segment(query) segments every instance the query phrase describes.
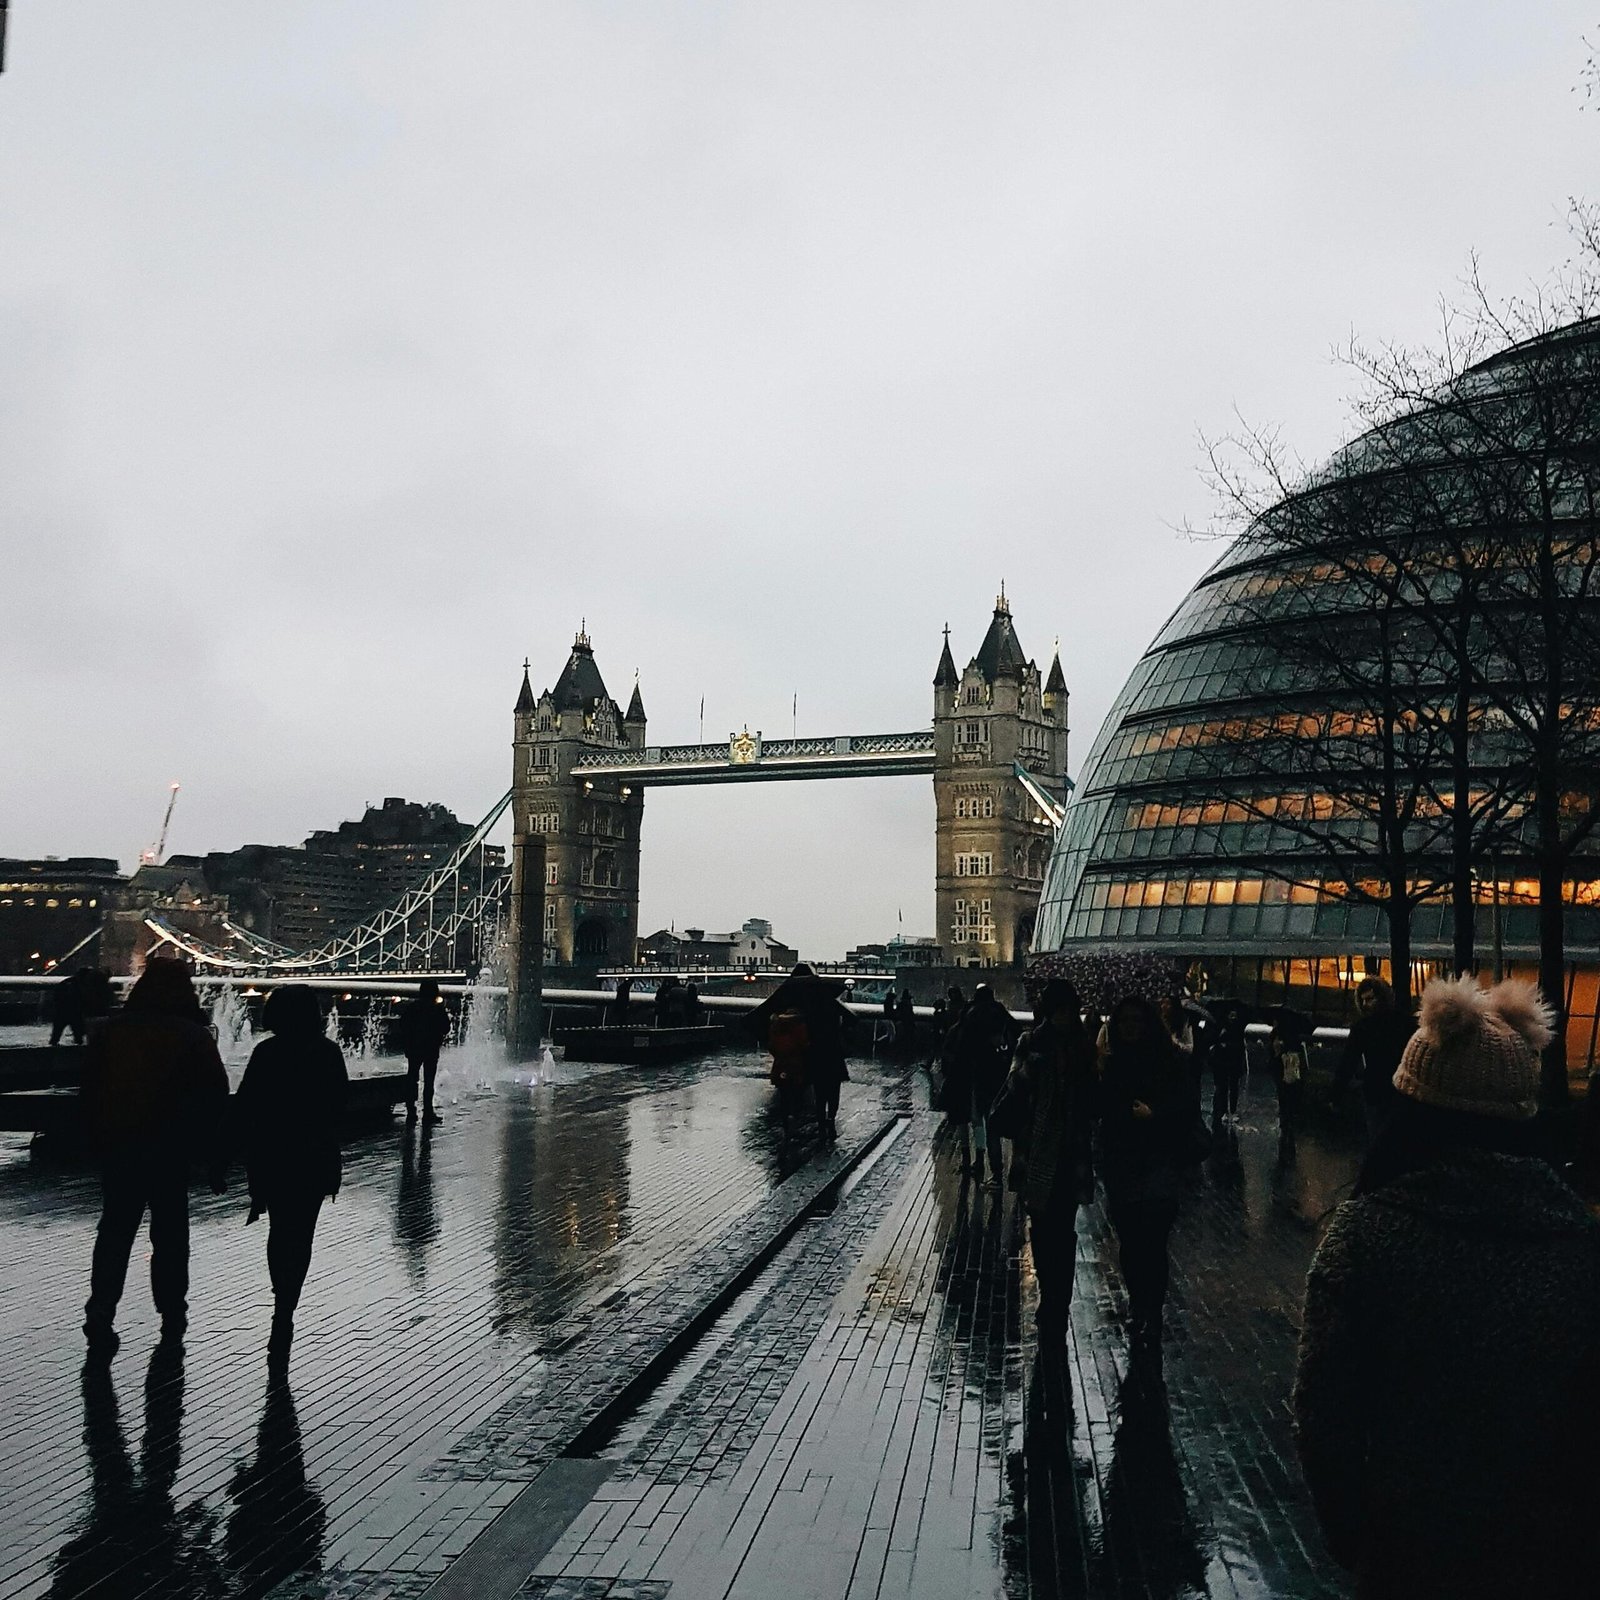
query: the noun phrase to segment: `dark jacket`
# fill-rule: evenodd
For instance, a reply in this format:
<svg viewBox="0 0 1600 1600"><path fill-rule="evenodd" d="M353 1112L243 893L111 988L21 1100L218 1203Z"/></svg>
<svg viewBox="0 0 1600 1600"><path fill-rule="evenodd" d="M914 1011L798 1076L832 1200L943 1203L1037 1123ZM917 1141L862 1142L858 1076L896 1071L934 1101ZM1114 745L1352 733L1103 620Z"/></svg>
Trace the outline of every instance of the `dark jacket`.
<svg viewBox="0 0 1600 1600"><path fill-rule="evenodd" d="M973 1000L948 1034L944 1054L947 1109L958 1120L966 1120L970 1103L974 1100L983 1112L1000 1094L1019 1034L1019 1026L1008 1010L992 997Z"/></svg>
<svg viewBox="0 0 1600 1600"><path fill-rule="evenodd" d="M236 1101L237 1128L247 1170L252 1201L266 1208L281 1199L309 1198L336 1194L341 1180L341 1129L348 1093L348 1075L340 1047L324 1036L290 1037L274 1035L257 1046L250 1059Z"/></svg>
<svg viewBox="0 0 1600 1600"><path fill-rule="evenodd" d="M166 1166L216 1157L229 1094L228 1080L213 1036L201 1022L162 1014L127 1010L95 1027L86 1048L79 1095L85 1129L95 1153L103 1162Z"/></svg>
<svg viewBox="0 0 1600 1600"><path fill-rule="evenodd" d="M1011 1182L1035 1216L1056 1214L1093 1198L1092 1135L1097 1102L1097 1086L1091 1045L1081 1037L1074 1039L1049 1022L1042 1022L1021 1037L1009 1076L991 1114L996 1131L1013 1141L1017 1159L1013 1162Z"/></svg>
<svg viewBox="0 0 1600 1600"><path fill-rule="evenodd" d="M1600 1226L1547 1166L1536 1160L1462 1150L1338 1208L1311 1268L1293 1403L1302 1465L1331 1553L1357 1575L1362 1600L1574 1600L1597 1592L1600 1550L1592 1504L1600 1444Z"/></svg>
<svg viewBox="0 0 1600 1600"><path fill-rule="evenodd" d="M777 990L750 1013L745 1023L764 1043L770 1018L784 1011L796 1011L804 1018L806 1026L806 1074L812 1085L827 1087L850 1080L845 1059L846 1034L854 1019L841 999L841 986L817 976L789 976L779 986Z"/></svg>
<svg viewBox="0 0 1600 1600"><path fill-rule="evenodd" d="M1373 1109L1381 1111L1392 1106L1396 1093L1393 1087L1393 1077L1405 1048L1415 1030L1415 1022L1407 1012L1395 1009L1361 1017L1351 1027L1336 1078L1336 1088L1342 1090L1353 1075L1358 1077L1362 1097Z"/></svg>
<svg viewBox="0 0 1600 1600"><path fill-rule="evenodd" d="M1176 1198L1178 1170L1188 1161L1185 1145L1197 1116L1186 1064L1180 1054L1162 1038L1148 1045L1113 1047L1106 1058L1100 1085L1101 1167L1110 1201ZM1143 1118L1134 1112L1137 1102L1149 1107L1151 1115Z"/></svg>
<svg viewBox="0 0 1600 1600"><path fill-rule="evenodd" d="M403 1052L411 1061L437 1055L449 1033L450 1021L448 1009L442 1002L417 999L402 1006L398 1024L398 1037Z"/></svg>

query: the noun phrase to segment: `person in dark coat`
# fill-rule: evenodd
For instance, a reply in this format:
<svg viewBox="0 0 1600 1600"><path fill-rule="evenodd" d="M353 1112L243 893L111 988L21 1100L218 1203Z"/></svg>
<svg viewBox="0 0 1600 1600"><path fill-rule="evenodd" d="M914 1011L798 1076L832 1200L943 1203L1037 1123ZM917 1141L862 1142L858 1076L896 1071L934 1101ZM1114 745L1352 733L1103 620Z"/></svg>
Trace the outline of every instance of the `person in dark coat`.
<svg viewBox="0 0 1600 1600"><path fill-rule="evenodd" d="M618 982L614 995L607 1005L605 1012L605 1024L613 1026L626 1026L630 1020L630 1000L633 984L631 979L624 978Z"/></svg>
<svg viewBox="0 0 1600 1600"><path fill-rule="evenodd" d="M854 1020L844 1003L842 986L820 978L808 963L798 963L773 993L749 1014L746 1024L764 1044L773 1018L795 1014L803 1021L805 1040L804 1050L806 1079L813 1091L819 1123L824 1133L835 1133L842 1083L848 1080L845 1041Z"/></svg>
<svg viewBox="0 0 1600 1600"><path fill-rule="evenodd" d="M946 1024L950 1027L955 1026L965 1014L968 1003L960 987L952 984L947 991Z"/></svg>
<svg viewBox="0 0 1600 1600"><path fill-rule="evenodd" d="M1304 1096L1314 1029L1309 1017L1288 1007L1280 1007L1274 1016L1269 1051L1269 1064L1275 1086L1279 1118L1279 1158L1286 1163L1293 1161L1299 1117Z"/></svg>
<svg viewBox="0 0 1600 1600"><path fill-rule="evenodd" d="M1504 983L1484 993L1471 977L1428 985L1417 1030L1395 1071L1396 1107L1382 1138L1391 1148L1380 1174L1364 1170L1357 1196L1336 1209L1309 1273L1293 1405L1301 1464L1329 1550L1355 1577L1359 1600L1574 1600L1598 1592L1600 1556L1592 1494L1600 1460L1600 1225L1544 1161L1522 1154L1538 1105L1540 1053L1550 1038L1550 1014L1531 984Z"/></svg>
<svg viewBox="0 0 1600 1600"><path fill-rule="evenodd" d="M894 1015L896 1027L896 1047L907 1054L915 1047L917 1031L914 999L908 986L902 992L895 1006Z"/></svg>
<svg viewBox="0 0 1600 1600"><path fill-rule="evenodd" d="M130 1253L146 1212L150 1215L151 1285L165 1344L181 1347L187 1323L188 1257L188 1175L191 1158L206 1157L215 1190L223 1185L221 1126L228 1102L228 1079L185 964L169 958L151 957L121 1012L95 1029L87 1045L79 1096L84 1128L101 1168L103 1206L95 1243L84 1329L91 1355L109 1358L118 1345L113 1318L123 1290Z"/></svg>
<svg viewBox="0 0 1600 1600"><path fill-rule="evenodd" d="M657 989L653 1006L652 1022L655 1028L666 1028L679 1026L682 1022L682 1004L684 991L677 976L669 974L661 982Z"/></svg>
<svg viewBox="0 0 1600 1600"><path fill-rule="evenodd" d="M701 1026L705 1024L705 1010L698 985L691 979L686 984L683 991L681 1004L682 1022L683 1026Z"/></svg>
<svg viewBox="0 0 1600 1600"><path fill-rule="evenodd" d="M1394 1075L1414 1028L1410 1012L1399 1005L1389 984L1377 976L1367 976L1356 986L1357 1019L1351 1028L1335 1081L1335 1093L1341 1095L1353 1078L1358 1082L1369 1145L1376 1140L1395 1105Z"/></svg>
<svg viewBox="0 0 1600 1600"><path fill-rule="evenodd" d="M1017 1023L986 983L977 987L972 1001L952 1031L947 1052L947 1093L952 1120L967 1126L970 1155L962 1164L983 1182L986 1156L990 1170L989 1183L998 1189L1003 1179L1003 1159L998 1131L991 1140L987 1116L1002 1088L1019 1032Z"/></svg>
<svg viewBox="0 0 1600 1600"><path fill-rule="evenodd" d="M293 1336L293 1319L310 1263L315 1228L323 1201L336 1195L341 1181L341 1132L348 1092L348 1076L342 1052L326 1035L315 991L305 985L287 985L270 994L261 1021L273 1037L255 1046L237 1096L238 1125L249 1182L252 1222L264 1211L269 1219L267 1258L275 1301L268 1359L286 1363Z"/></svg>
<svg viewBox="0 0 1600 1600"><path fill-rule="evenodd" d="M400 1041L407 1060L407 1122L416 1122L419 1075L422 1081L425 1123L437 1123L440 1119L434 1105L434 1088L441 1049L449 1033L450 1019L436 980L424 977L419 984L417 998L403 1006L399 1020Z"/></svg>
<svg viewBox="0 0 1600 1600"><path fill-rule="evenodd" d="M1106 1046L1100 1090L1101 1126L1101 1170L1129 1303L1131 1344L1135 1356L1159 1356L1163 1312L1170 1274L1168 1240L1178 1211L1179 1175L1188 1158L1184 1146L1197 1117L1186 1069L1155 1006L1141 997L1125 997L1113 1007L1106 1025Z"/></svg>
<svg viewBox="0 0 1600 1600"><path fill-rule="evenodd" d="M1236 1120L1240 1090L1247 1070L1247 1019L1243 1008L1238 1002L1227 1002L1221 1009L1215 1035L1207 1056L1213 1082L1212 1116L1213 1127L1220 1128L1226 1122Z"/></svg>
<svg viewBox="0 0 1600 1600"><path fill-rule="evenodd" d="M58 1046L65 1031L70 1031L74 1045L80 1045L84 1042L86 1027L86 1001L90 969L82 968L53 985L49 992L49 1005L51 1022L50 1047Z"/></svg>
<svg viewBox="0 0 1600 1600"><path fill-rule="evenodd" d="M1013 1141L1012 1188L1023 1195L1028 1214L1030 1246L1039 1289L1038 1321L1041 1346L1060 1343L1066 1332L1075 1271L1077 1212L1093 1199L1092 1135L1098 1091L1092 1042L1083 1028L1080 999L1070 982L1055 978L1045 983L1034 1010L1039 1022L1021 1037L1007 1081L990 1115L993 1128Z"/></svg>

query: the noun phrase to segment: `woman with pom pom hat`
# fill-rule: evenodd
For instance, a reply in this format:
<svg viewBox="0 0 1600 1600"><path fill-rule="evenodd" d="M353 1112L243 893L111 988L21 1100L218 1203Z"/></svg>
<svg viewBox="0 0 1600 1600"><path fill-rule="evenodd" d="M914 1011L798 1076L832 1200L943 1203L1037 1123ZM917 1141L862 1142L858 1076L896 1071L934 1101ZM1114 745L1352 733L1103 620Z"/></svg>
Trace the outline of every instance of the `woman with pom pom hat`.
<svg viewBox="0 0 1600 1600"><path fill-rule="evenodd" d="M1361 1600L1575 1599L1600 1592L1600 1537L1590 1504L1600 1461L1600 1225L1548 1164L1528 1152L1551 1016L1531 984L1505 983L1485 992L1469 977L1428 985L1417 1027L1394 1074L1397 1106L1351 1200L1337 1209L1311 1268L1293 1403L1302 1465L1331 1553L1355 1574Z"/></svg>

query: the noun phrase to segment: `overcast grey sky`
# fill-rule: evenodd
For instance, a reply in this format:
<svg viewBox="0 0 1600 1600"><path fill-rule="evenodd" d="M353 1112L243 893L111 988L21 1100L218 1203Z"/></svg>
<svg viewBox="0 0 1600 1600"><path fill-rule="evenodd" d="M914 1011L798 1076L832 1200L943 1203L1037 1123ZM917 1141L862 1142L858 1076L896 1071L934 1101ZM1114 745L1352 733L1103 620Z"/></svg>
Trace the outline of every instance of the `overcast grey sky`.
<svg viewBox="0 0 1600 1600"><path fill-rule="evenodd" d="M1419 338L1475 248L1492 282L1510 288L1562 258L1565 197L1591 191L1600 120L1576 92L1594 7L1560 0L1231 0L1103 5L965 0L450 0L281 0L270 6L13 0L9 69L0 78L0 742L0 853L135 855L154 836L169 781L183 780L171 850L295 841L389 794L443 801L474 819L508 786L512 705L526 653L538 688L555 679L581 616L619 699L640 670L653 741L694 738L702 693L709 737L743 725L786 733L796 690L802 734L925 726L943 622L962 663L975 651L1003 576L1023 643L1043 666L1059 633L1080 759L1129 666L1214 552L1171 531L1210 512L1195 439L1242 409L1316 455L1339 437L1345 379L1328 354L1348 332ZM932 931L932 790L926 779L659 792L646 805L642 924L723 927L760 913L811 954L836 954L854 940Z"/></svg>

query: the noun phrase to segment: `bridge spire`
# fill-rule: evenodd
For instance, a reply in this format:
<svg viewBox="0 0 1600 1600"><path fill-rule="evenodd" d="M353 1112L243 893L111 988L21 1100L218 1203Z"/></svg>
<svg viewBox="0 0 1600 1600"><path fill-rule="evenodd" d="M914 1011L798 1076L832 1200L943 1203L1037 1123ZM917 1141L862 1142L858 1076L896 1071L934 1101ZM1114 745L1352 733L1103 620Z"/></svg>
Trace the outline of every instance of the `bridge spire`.
<svg viewBox="0 0 1600 1600"><path fill-rule="evenodd" d="M944 644L934 682L935 688L952 688L957 686L959 680L949 643L950 629L947 622L944 627Z"/></svg>
<svg viewBox="0 0 1600 1600"><path fill-rule="evenodd" d="M529 676L530 662L525 657L522 682L515 708L515 714L520 715L532 712L536 706Z"/></svg>

